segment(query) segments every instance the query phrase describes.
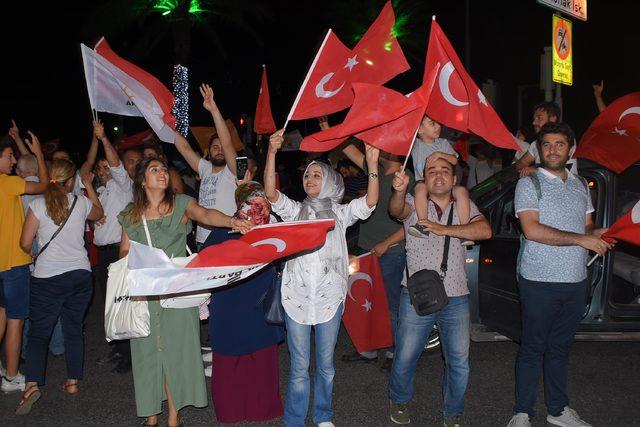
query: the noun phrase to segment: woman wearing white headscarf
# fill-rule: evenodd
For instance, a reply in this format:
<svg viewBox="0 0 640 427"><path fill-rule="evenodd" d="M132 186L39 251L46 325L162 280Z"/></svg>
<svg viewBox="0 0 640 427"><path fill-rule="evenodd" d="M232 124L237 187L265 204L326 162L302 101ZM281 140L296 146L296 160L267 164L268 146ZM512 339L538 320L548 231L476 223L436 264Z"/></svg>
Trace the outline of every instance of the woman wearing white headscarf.
<svg viewBox="0 0 640 427"><path fill-rule="evenodd" d="M347 290L348 270L348 257L345 233L347 227L370 216L378 200L379 187L377 174L379 149L366 145L366 160L369 173L367 194L346 204L340 204L344 191L343 176L324 163L312 161L303 174L303 185L307 198L301 203L292 200L275 189L275 156L283 141L281 130L271 136L264 174L265 193L272 206L273 211L286 221L333 218L336 222L335 228L328 233L325 244L317 250L288 260L284 270L281 290L283 307L286 313L287 341L291 359L291 369L285 405L284 421L286 426L304 426L308 408L310 392L309 370L311 328L315 328L315 358L313 422L321 427L333 427L332 393L334 372L333 357Z"/></svg>

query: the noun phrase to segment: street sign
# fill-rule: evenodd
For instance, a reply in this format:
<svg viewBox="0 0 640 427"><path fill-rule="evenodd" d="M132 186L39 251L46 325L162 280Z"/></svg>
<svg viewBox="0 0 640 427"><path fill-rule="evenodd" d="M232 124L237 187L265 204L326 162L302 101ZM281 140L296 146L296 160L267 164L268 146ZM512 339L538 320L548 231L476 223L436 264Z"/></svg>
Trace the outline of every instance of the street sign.
<svg viewBox="0 0 640 427"><path fill-rule="evenodd" d="M557 10L561 12L574 17L583 21L587 21L587 0L537 0L538 3L549 7Z"/></svg>
<svg viewBox="0 0 640 427"><path fill-rule="evenodd" d="M554 14L552 21L552 77L553 81L559 83L571 86L573 81L572 56L572 42L573 37L571 21Z"/></svg>

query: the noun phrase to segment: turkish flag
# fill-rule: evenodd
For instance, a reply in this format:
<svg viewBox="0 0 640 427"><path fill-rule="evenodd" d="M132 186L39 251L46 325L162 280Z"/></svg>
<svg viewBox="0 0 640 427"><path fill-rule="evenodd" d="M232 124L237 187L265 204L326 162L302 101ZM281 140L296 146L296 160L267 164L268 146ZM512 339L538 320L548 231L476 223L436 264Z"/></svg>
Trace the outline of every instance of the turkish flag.
<svg viewBox="0 0 640 427"><path fill-rule="evenodd" d="M426 83L409 95L405 96L393 90L377 85L358 83L353 84L355 96L354 102L343 123L307 137L301 142L301 150L310 151L327 151L333 149L348 137L354 135L368 144L390 153L402 156L408 155L412 143L424 114L428 99L433 89L437 68L431 72Z"/></svg>
<svg viewBox="0 0 640 427"><path fill-rule="evenodd" d="M270 96L267 81L266 68L263 64L263 70L260 91L258 97L254 121L254 132L258 134L270 134L276 131L276 126L272 114L270 103Z"/></svg>
<svg viewBox="0 0 640 427"><path fill-rule="evenodd" d="M640 201L638 201L629 212L628 212L616 221L602 237L606 240L611 241L610 239L621 240L635 245L640 246Z"/></svg>
<svg viewBox="0 0 640 427"><path fill-rule="evenodd" d="M324 243L327 231L335 226L335 221L331 219L313 220L277 223L257 226L237 240L229 240L219 244L210 246L201 251L186 267L193 268L216 266L251 265L270 262L276 259L289 256L302 251L317 248Z"/></svg>
<svg viewBox="0 0 640 427"><path fill-rule="evenodd" d="M381 268L377 256L373 254L368 254L355 259L360 262L358 270L350 275L348 282L348 292L345 302L345 309L342 319L346 329L358 352L362 352L389 347L393 344L390 316Z"/></svg>
<svg viewBox="0 0 640 427"><path fill-rule="evenodd" d="M590 159L606 167L616 173L620 173L640 159L640 92L634 92L618 99L609 105L593 122L583 135L577 148L575 156Z"/></svg>
<svg viewBox="0 0 640 427"><path fill-rule="evenodd" d="M462 160L468 161L469 151L468 142L470 138L470 134L463 134L453 145L453 149L464 159Z"/></svg>
<svg viewBox="0 0 640 427"><path fill-rule="evenodd" d="M125 137L119 142L117 147L118 151L122 153L126 150L140 146L149 143L156 141L156 137L154 132L150 128L149 130L143 131L130 136Z"/></svg>
<svg viewBox="0 0 640 427"><path fill-rule="evenodd" d="M507 129L493 108L465 69L451 44L437 22L433 19L431 28L425 67L425 80L430 71L440 63L440 69L437 83L431 96L426 111L428 116L448 127L465 132L476 134L495 146L508 149L520 150L512 135Z"/></svg>
<svg viewBox="0 0 640 427"><path fill-rule="evenodd" d="M355 98L351 88L351 82L382 84L398 74L408 70L409 66L398 43L393 30L395 19L391 2L387 2L380 14L353 49L349 49L329 30L301 88L288 119L300 120L322 116L342 110L350 106Z"/></svg>

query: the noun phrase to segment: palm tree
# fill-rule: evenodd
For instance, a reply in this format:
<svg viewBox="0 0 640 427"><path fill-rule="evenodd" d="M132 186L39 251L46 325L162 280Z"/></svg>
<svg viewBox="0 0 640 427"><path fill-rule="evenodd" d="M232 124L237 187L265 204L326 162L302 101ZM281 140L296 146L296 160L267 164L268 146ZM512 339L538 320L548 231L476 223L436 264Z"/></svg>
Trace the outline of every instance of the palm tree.
<svg viewBox="0 0 640 427"><path fill-rule="evenodd" d="M241 30L251 36L260 44L260 39L253 28L263 24L272 17L264 6L249 0L109 0L97 9L85 29L94 33L98 31L110 36L125 32L138 31L140 35L130 48L129 56L140 60L151 52L161 40L170 35L173 41L174 66L173 71L174 114L176 118L176 129L186 137L189 127L188 91L189 85L188 72L192 31L196 31L208 39L223 57L226 53L217 29L233 28Z"/></svg>

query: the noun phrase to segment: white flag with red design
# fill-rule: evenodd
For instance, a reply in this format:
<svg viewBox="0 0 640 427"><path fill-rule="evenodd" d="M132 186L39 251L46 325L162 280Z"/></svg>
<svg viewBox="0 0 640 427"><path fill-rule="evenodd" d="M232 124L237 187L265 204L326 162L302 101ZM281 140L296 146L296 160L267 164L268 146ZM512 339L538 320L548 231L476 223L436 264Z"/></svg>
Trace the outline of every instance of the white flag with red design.
<svg viewBox="0 0 640 427"><path fill-rule="evenodd" d="M381 268L377 256L373 254L368 254L356 258L354 262L358 264L357 270L351 274L348 280L348 292L345 302L345 309L342 319L346 329L358 352L363 352L377 349L390 347L392 343L391 320Z"/></svg>
<svg viewBox="0 0 640 427"><path fill-rule="evenodd" d="M197 254L188 257L170 259L162 250L133 242L129 252L128 267L129 295L136 296L163 295L199 291L215 288L236 282L252 275L274 260L292 255L302 251L312 250L324 244L327 231L335 226L335 220L315 220L279 223L257 226L239 239L226 241L220 244L209 246Z"/></svg>
<svg viewBox="0 0 640 427"><path fill-rule="evenodd" d="M150 74L115 54L108 45L103 37L96 45L94 51L81 43L81 49L88 92L91 108L97 111L129 116L144 117L152 129L163 142L174 143L174 136L175 118L172 114L174 99L170 91L158 80Z"/></svg>
<svg viewBox="0 0 640 427"><path fill-rule="evenodd" d="M628 212L616 221L602 237L606 240L611 241L611 239L620 240L635 245L640 246L640 201L638 201L629 212Z"/></svg>

